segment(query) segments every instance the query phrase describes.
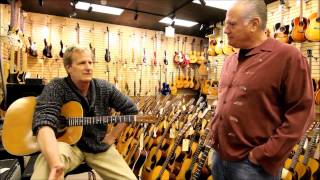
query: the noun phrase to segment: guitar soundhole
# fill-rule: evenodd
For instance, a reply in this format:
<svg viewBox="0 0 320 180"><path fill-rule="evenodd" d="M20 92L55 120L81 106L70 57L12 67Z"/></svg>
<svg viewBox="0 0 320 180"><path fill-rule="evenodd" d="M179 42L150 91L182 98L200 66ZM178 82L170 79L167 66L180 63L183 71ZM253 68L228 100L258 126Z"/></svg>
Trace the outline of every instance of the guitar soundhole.
<svg viewBox="0 0 320 180"><path fill-rule="evenodd" d="M316 20L316 22L320 23L320 18L319 16Z"/></svg>

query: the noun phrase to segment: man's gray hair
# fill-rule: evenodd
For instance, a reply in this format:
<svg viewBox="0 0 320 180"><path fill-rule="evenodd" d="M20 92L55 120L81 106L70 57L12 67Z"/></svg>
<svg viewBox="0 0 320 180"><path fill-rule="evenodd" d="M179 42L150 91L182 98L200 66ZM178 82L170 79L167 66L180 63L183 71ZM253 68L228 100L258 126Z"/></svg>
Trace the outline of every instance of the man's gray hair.
<svg viewBox="0 0 320 180"><path fill-rule="evenodd" d="M93 56L91 52L88 48L84 48L77 45L73 45L69 47L65 50L63 57L63 61L64 67L66 67L72 64L73 56L74 53L79 53L88 52L91 56L91 57Z"/></svg>
<svg viewBox="0 0 320 180"><path fill-rule="evenodd" d="M247 20L249 20L255 17L259 17L261 21L260 25L260 29L263 30L267 29L266 28L267 20L267 7L265 2L263 1L265 0L239 0L235 3L237 4L241 4L241 5L246 7L247 9L244 13L244 18Z"/></svg>

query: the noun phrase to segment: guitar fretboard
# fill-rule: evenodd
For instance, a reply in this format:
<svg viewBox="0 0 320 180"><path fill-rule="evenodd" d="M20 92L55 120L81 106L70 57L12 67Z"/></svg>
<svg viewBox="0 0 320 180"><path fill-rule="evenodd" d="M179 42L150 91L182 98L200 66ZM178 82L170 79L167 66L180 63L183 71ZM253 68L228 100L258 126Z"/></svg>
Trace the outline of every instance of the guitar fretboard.
<svg viewBox="0 0 320 180"><path fill-rule="evenodd" d="M122 123L127 123L136 122L136 115L124 115L122 116L105 116L87 117L81 117L65 118L69 121L67 121L67 126L81 126L86 125L103 124Z"/></svg>

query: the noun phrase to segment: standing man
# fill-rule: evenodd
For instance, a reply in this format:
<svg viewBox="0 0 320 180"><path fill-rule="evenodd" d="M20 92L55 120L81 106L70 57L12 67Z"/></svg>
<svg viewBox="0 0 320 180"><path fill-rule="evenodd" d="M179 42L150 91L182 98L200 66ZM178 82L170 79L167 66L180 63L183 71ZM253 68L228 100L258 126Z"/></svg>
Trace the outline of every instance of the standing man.
<svg viewBox="0 0 320 180"><path fill-rule="evenodd" d="M210 140L217 153L213 157L213 179L218 180L271 179L280 179L280 175L283 164L293 147L313 121L314 107L313 91L309 67L306 59L297 48L287 44L281 43L272 38L268 38L265 33L267 20L267 8L264 0L238 0L226 14L225 27L224 31L227 35L229 44L234 47L239 48L239 52L227 57L223 65L216 112L211 124Z"/></svg>
<svg viewBox="0 0 320 180"><path fill-rule="evenodd" d="M65 51L63 59L64 66L67 72L68 76L64 78L57 78L53 80L46 86L41 94L37 99L37 103L33 123L33 131L36 136L41 152L36 161L33 174L31 179L44 179L57 180L63 179L64 174L74 169L84 161L100 175L104 179L137 179L133 173L113 144L115 140L126 126L124 123L119 123L110 133L106 133L107 125L87 125L83 127L83 131L81 139L74 145L70 145L62 142L58 142L55 136L59 122L58 118L60 113L61 106L70 101L78 101L82 106L84 116L103 116L108 115L107 109L110 107L126 115L137 114L137 108L130 98L124 95L111 84L103 80L92 78L93 72L93 66L92 53L88 49L72 46Z"/></svg>

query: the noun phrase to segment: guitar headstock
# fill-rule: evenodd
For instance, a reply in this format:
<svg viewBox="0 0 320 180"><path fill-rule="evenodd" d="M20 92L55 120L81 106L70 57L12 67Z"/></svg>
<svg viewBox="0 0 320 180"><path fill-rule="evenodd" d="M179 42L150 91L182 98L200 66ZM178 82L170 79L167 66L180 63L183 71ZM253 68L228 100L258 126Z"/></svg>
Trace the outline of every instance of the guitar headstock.
<svg viewBox="0 0 320 180"><path fill-rule="evenodd" d="M152 115L137 115L136 118L136 122L139 123L157 123L159 121L157 117L158 116Z"/></svg>

